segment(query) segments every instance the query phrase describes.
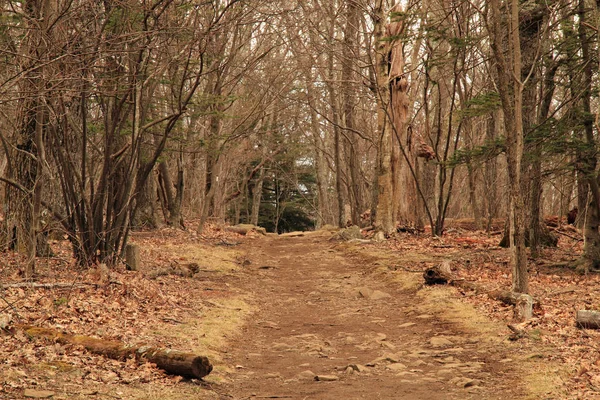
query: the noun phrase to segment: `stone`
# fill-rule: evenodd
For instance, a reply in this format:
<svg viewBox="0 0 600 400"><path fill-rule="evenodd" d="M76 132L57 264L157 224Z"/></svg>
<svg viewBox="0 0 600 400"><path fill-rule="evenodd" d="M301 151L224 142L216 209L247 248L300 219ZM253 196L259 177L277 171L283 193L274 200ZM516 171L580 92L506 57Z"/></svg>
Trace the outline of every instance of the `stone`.
<svg viewBox="0 0 600 400"><path fill-rule="evenodd" d="M358 341L355 337L351 336L346 336L344 340L346 344L354 344L358 342Z"/></svg>
<svg viewBox="0 0 600 400"><path fill-rule="evenodd" d="M300 380L314 380L316 376L313 372L309 370L307 370L300 372L296 377Z"/></svg>
<svg viewBox="0 0 600 400"><path fill-rule="evenodd" d="M441 337L432 337L430 340L430 344L434 347L441 347L452 346L454 343L448 339L440 336Z"/></svg>
<svg viewBox="0 0 600 400"><path fill-rule="evenodd" d="M345 373L350 375L356 373L356 370L354 369L350 366L348 366L347 368L346 366Z"/></svg>
<svg viewBox="0 0 600 400"><path fill-rule="evenodd" d="M447 353L460 353L464 352L464 348L460 347L454 347L456 348L451 348L443 350Z"/></svg>
<svg viewBox="0 0 600 400"><path fill-rule="evenodd" d="M374 291L372 289L365 287L363 288L359 288L358 291L359 296L365 298L370 298Z"/></svg>
<svg viewBox="0 0 600 400"><path fill-rule="evenodd" d="M314 380L318 381L322 381L326 382L335 381L339 380L339 376L335 375L318 375L314 377Z"/></svg>
<svg viewBox="0 0 600 400"><path fill-rule="evenodd" d="M402 324L397 327L401 328L405 328L416 325L416 323L412 322L409 322Z"/></svg>
<svg viewBox="0 0 600 400"><path fill-rule="evenodd" d="M399 363L395 363L387 366L386 368L392 371L402 371L408 368L407 367L407 366L403 364Z"/></svg>
<svg viewBox="0 0 600 400"><path fill-rule="evenodd" d="M357 372L361 372L361 373L366 371L367 369L368 368L364 365L360 364L350 364L347 366L353 369Z"/></svg>
<svg viewBox="0 0 600 400"><path fill-rule="evenodd" d="M381 346L393 351L396 350L396 346L391 343L386 341L382 341L381 343L380 341Z"/></svg>
<svg viewBox="0 0 600 400"><path fill-rule="evenodd" d="M384 363L398 363L399 361L398 357L394 355L390 354L385 355L377 358L370 363L370 364L375 365L381 364ZM370 365L368 364L367 364L368 367Z"/></svg>
<svg viewBox="0 0 600 400"><path fill-rule="evenodd" d="M379 300L386 299L392 297L391 295L385 292L379 291L380 290L375 290L371 295L369 298L371 299L369 300Z"/></svg>
<svg viewBox="0 0 600 400"><path fill-rule="evenodd" d="M100 377L101 381L105 383L109 383L114 382L118 380L118 376L115 372L111 371L108 372L104 374Z"/></svg>
<svg viewBox="0 0 600 400"><path fill-rule="evenodd" d="M38 390L30 389L26 389L24 392L24 397L29 398L44 399L53 397L56 393L52 391Z"/></svg>
<svg viewBox="0 0 600 400"><path fill-rule="evenodd" d="M449 382L459 387L466 388L479 385L481 382L480 380L463 377L458 377L451 379Z"/></svg>
<svg viewBox="0 0 600 400"><path fill-rule="evenodd" d="M289 351L291 348L291 346L287 344L283 343L274 343L272 347L273 350L276 351Z"/></svg>
<svg viewBox="0 0 600 400"><path fill-rule="evenodd" d="M387 335L383 333L377 333L376 336L375 340L379 342L380 341L385 341L387 339Z"/></svg>

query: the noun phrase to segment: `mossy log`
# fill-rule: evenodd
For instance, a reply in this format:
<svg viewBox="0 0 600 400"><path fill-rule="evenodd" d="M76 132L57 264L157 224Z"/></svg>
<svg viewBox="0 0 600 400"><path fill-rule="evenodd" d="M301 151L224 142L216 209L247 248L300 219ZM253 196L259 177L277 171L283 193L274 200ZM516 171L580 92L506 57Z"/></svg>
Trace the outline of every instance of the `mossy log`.
<svg viewBox="0 0 600 400"><path fill-rule="evenodd" d="M209 374L213 367L207 357L169 349L163 349L146 346L131 346L118 341L106 340L94 338L88 336L67 334L53 329L28 326L19 326L30 338L41 338L64 344L80 345L90 352L113 359L122 360L133 356L138 360L154 363L159 368L170 374L199 379Z"/></svg>

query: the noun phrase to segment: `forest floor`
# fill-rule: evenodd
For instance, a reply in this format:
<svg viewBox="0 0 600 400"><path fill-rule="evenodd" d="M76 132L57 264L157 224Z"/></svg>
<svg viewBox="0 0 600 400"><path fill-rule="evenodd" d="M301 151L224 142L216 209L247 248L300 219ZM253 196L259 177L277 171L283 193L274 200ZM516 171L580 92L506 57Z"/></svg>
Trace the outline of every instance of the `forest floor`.
<svg viewBox="0 0 600 400"><path fill-rule="evenodd" d="M424 235L401 234L381 244L368 241L343 242L331 240L331 231L278 235L238 235L210 227L202 235L170 229L137 233L132 240L142 247L142 268L138 271L112 270L108 285L99 270L74 268L65 242L53 242L57 256L38 261L38 282L69 282L88 285L47 289L9 287L19 281L23 260L11 253L0 254L0 316L10 316L13 324L0 332L0 399L51 396L55 399L260 399L271 398L294 399L585 399L600 398L600 373L599 332L574 327L574 314L577 309L600 309L600 281L596 275L582 276L556 265L580 255L581 242L577 231L563 230L558 249L547 249L530 264L532 295L542 303L533 320L522 326L526 337L510 341L512 309L485 296L445 286L427 287L422 284L423 269L449 259L455 274L490 290L511 287L507 250L497 247L500 237L466 229L456 222L442 239ZM118 361L91 354L78 347L29 338L17 327L21 324L49 327L73 333L192 352L208 356L215 370L202 380L189 380L167 375L151 364L140 365L133 360Z"/></svg>

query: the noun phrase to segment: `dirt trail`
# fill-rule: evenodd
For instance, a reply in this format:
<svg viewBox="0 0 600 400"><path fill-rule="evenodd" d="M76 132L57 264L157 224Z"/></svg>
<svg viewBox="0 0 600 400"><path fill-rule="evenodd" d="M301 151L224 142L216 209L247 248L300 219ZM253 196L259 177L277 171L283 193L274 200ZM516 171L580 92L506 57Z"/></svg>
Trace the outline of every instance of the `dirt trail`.
<svg viewBox="0 0 600 400"><path fill-rule="evenodd" d="M334 244L321 237L308 235L303 237L268 237L247 242L242 246L250 263L246 266L240 289L252 293L256 312L237 337L233 339L224 360L232 367L226 384L219 387L228 394L224 398L355 399L513 399L526 398L506 349L434 314L421 314L415 290L402 290L400 286L373 273L373 267L361 258L349 257L336 249ZM326 381L314 380L317 375Z"/></svg>

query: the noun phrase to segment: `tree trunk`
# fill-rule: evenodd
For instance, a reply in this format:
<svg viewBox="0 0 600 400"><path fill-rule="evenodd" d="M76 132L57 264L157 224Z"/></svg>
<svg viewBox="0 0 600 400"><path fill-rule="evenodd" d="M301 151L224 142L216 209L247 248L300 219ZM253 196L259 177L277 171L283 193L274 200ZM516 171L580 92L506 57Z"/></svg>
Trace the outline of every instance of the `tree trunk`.
<svg viewBox="0 0 600 400"><path fill-rule="evenodd" d="M327 75L328 79L326 83L329 97L329 105L331 109L331 121L334 137L334 152L335 174L335 184L337 199L337 206L336 210L337 224L340 228L346 226L347 218L345 214L345 199L343 173L343 139L340 130L340 123L341 119L338 104L338 96L333 83L336 79L334 68L334 60L336 48L334 39L335 17L335 12L330 12L331 19L329 27L329 36L331 40L329 44L329 51L327 57Z"/></svg>
<svg viewBox="0 0 600 400"><path fill-rule="evenodd" d="M5 228L11 248L27 255L25 270L25 278L32 278L35 272L35 260L40 250L48 251L46 240L40 233L40 221L44 173L46 162L45 142L48 128L48 112L44 99L46 82L42 80L49 67L46 63L50 57L47 41L52 39L52 28L49 23L54 17L54 4L47 0L27 0L25 7L31 25L23 42L23 50L26 62L21 68L25 76L19 130L19 142L13 165L8 169L15 171L16 176L12 177L21 188L7 187L6 194L6 217Z"/></svg>
<svg viewBox="0 0 600 400"><path fill-rule="evenodd" d="M136 197L136 202L135 215L132 222L132 227L135 229L147 228L154 229L158 227L156 203L158 202L157 195L157 176L153 173L149 178L140 193Z"/></svg>
<svg viewBox="0 0 600 400"><path fill-rule="evenodd" d="M506 148L508 168L509 188L509 240L511 251L511 260L513 284L513 291L520 293L528 293L527 261L525 245L525 206L521 190L521 163L523 151L522 83L520 79L522 70L519 31L519 7L518 0L511 0L507 9L507 17L509 21L507 34L501 30L502 18L498 0L491 0L490 6L491 44L497 70L497 85L504 113L504 121L506 133ZM509 63L506 58L503 43L508 43L508 54L511 58Z"/></svg>
<svg viewBox="0 0 600 400"><path fill-rule="evenodd" d="M355 105L357 101L356 95L357 89L355 84L356 76L353 69L356 58L359 53L357 44L358 24L358 9L355 0L350 0L346 2L346 22L344 28L344 43L345 45L342 72L343 114L346 140L344 140L347 160L346 164L348 168L347 179L347 191L351 208L351 214L345 219L351 219L352 225L360 225L361 221L361 214L365 209L364 201L363 197L364 187L360 170L360 155L358 149L359 143L358 136L355 131L356 127L354 115L355 115Z"/></svg>
<svg viewBox="0 0 600 400"><path fill-rule="evenodd" d="M178 168L177 182L175 186L172 180L169 171L168 163L164 160L160 162L158 167L160 180L161 180L164 193L165 201L168 212L168 218L167 223L172 226L177 227L182 227L181 205L183 188L183 169ZM179 160L177 164L181 164Z"/></svg>
<svg viewBox="0 0 600 400"><path fill-rule="evenodd" d="M263 183L265 174L264 167L261 167L258 173L253 187L252 194L252 199L251 214L250 223L253 225L258 226L259 214L262 197Z"/></svg>
<svg viewBox="0 0 600 400"><path fill-rule="evenodd" d="M217 170L219 158L219 146L222 121L220 115L222 111L217 103L211 106L213 113L210 118L208 136L206 139L207 145L205 165L205 185L203 195L202 209L200 215L200 222L197 231L201 232L208 217L214 209L214 202L216 187L218 183ZM220 86L218 84L214 91L215 96L221 95Z"/></svg>
<svg viewBox="0 0 600 400"><path fill-rule="evenodd" d="M579 38L582 50L582 61L584 65L584 81L582 97L584 132L587 146L582 152L583 162L580 167L580 171L587 181L590 194L585 212L584 233L584 252L582 257L583 269L587 272L590 268L597 269L600 265L600 179L597 175L596 169L597 163L597 147L593 124L593 117L591 113L591 93L593 75L592 64L592 58L589 47L586 6L584 0L579 0Z"/></svg>
<svg viewBox="0 0 600 400"><path fill-rule="evenodd" d="M486 195L483 197L486 204L486 216L487 220L486 229L490 233L492 226L493 218L497 217L499 205L498 197L498 162L497 157L493 157L485 161L484 170L484 188ZM499 125L496 122L500 115L500 111L494 111L487 120L486 127L486 142L490 144L494 142L497 136L497 130Z"/></svg>
<svg viewBox="0 0 600 400"><path fill-rule="evenodd" d="M375 53L375 62L377 85L377 118L378 140L376 183L376 207L371 211L375 226L385 234L390 236L395 230L395 222L393 218L393 190L391 158L392 154L392 141L393 133L391 124L388 116L390 103L389 67L388 60L390 50L386 34L385 26L387 15L385 8L386 1L377 0L374 15L374 34L376 46Z"/></svg>
<svg viewBox="0 0 600 400"><path fill-rule="evenodd" d="M403 12L398 2L391 10L391 20L386 29L386 34L391 40L389 52L389 68L388 77L390 88L390 108L391 128L393 132L391 158L392 186L392 220L395 226L397 222L406 226L416 226L417 196L416 183L413 169L416 162L413 140L408 133L407 124L409 101L407 96L408 80L404 70L403 46L399 38L403 30L403 25L399 15Z"/></svg>

